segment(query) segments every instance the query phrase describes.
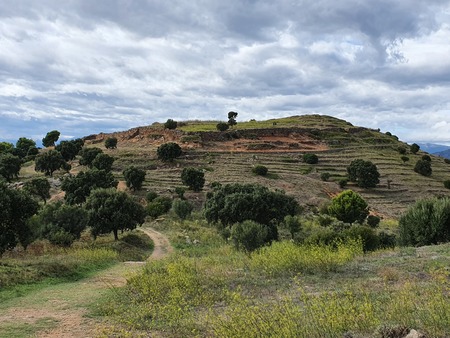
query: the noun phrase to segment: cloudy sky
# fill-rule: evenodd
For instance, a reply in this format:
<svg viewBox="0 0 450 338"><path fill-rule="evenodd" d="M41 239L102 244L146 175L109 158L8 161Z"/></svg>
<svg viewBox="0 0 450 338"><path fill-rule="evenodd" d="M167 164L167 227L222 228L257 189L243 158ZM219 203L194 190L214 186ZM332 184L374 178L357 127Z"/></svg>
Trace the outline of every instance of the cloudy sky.
<svg viewBox="0 0 450 338"><path fill-rule="evenodd" d="M12 1L0 0L0 140L15 140L22 135L40 140L49 130L58 129L65 138L126 129L172 118L177 120L200 119L225 119L228 111L238 111L238 120L264 119L314 113L330 115L345 119L354 124L393 132L405 141L427 141L450 144L450 1L430 0L227 0L146 0L18 0Z"/></svg>

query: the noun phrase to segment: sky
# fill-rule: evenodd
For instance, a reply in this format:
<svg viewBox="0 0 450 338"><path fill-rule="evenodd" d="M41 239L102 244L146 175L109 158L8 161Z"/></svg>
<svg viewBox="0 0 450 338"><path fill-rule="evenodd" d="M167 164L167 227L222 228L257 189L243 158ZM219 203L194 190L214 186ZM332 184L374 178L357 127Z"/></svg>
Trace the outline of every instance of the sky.
<svg viewBox="0 0 450 338"><path fill-rule="evenodd" d="M146 0L17 0L13 2L2 0L0 4L0 140L14 141L23 136L39 140L50 130L60 130L62 140L96 133L118 131L172 119L179 120L227 120L228 111L238 111L237 121L260 120L306 114L324 114L344 119L355 125L389 131L407 142L429 142L450 144L450 1L430 0L227 0Z"/></svg>

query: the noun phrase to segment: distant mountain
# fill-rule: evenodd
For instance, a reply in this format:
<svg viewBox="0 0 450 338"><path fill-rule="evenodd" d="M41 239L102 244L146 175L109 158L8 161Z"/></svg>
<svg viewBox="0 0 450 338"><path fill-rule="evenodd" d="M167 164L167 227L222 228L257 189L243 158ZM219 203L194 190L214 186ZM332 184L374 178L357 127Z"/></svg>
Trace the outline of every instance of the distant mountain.
<svg viewBox="0 0 450 338"><path fill-rule="evenodd" d="M450 150L450 146L442 145L443 144L424 143L417 143L420 147L421 150L427 152L431 154L435 154L449 150Z"/></svg>
<svg viewBox="0 0 450 338"><path fill-rule="evenodd" d="M448 149L446 150L434 153L434 155L449 159L450 159L450 149Z"/></svg>

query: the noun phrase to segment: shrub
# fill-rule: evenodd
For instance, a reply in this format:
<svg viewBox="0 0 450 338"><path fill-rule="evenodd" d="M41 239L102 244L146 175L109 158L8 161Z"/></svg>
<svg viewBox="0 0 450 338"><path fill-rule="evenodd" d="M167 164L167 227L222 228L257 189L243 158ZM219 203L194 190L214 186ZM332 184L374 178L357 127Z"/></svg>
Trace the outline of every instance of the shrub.
<svg viewBox="0 0 450 338"><path fill-rule="evenodd" d="M359 222L362 223L368 214L368 206L364 199L360 195L356 193L351 190L345 190L338 195L332 199L331 203L328 209L329 214L335 217L339 220L351 224L355 222Z"/></svg>
<svg viewBox="0 0 450 338"><path fill-rule="evenodd" d="M446 158L444 158L444 161L446 164L450 164L450 159Z"/></svg>
<svg viewBox="0 0 450 338"><path fill-rule="evenodd" d="M331 175L329 174L331 173L325 172L323 173L321 173L320 177L322 181L328 181Z"/></svg>
<svg viewBox="0 0 450 338"><path fill-rule="evenodd" d="M92 167L97 169L100 170L111 171L112 167L113 164L115 159L111 156L107 154L101 153L99 153L92 162Z"/></svg>
<svg viewBox="0 0 450 338"><path fill-rule="evenodd" d="M396 236L393 234L389 234L383 231L378 234L379 242L379 248L382 249L386 249L393 248L396 246L397 240Z"/></svg>
<svg viewBox="0 0 450 338"><path fill-rule="evenodd" d="M180 199L176 199L173 203L172 207L175 213L180 219L185 220L192 213L193 209L193 205L189 202L185 200Z"/></svg>
<svg viewBox="0 0 450 338"><path fill-rule="evenodd" d="M340 179L338 183L340 187L340 188L344 188L346 187L348 183L347 179L341 179L341 181Z"/></svg>
<svg viewBox="0 0 450 338"><path fill-rule="evenodd" d="M233 241L234 245L238 250L242 250L248 252L254 251L270 241L269 234L268 226L250 220L246 220L245 222L239 223L234 224L231 229L231 237Z"/></svg>
<svg viewBox="0 0 450 338"><path fill-rule="evenodd" d="M375 187L379 183L379 179L380 175L376 166L370 161L365 161L361 159L357 159L352 161L347 169L348 175L349 180L353 182L357 182L358 186L364 188L368 188Z"/></svg>
<svg viewBox="0 0 450 338"><path fill-rule="evenodd" d="M186 189L182 187L176 187L175 189L175 193L177 194L180 199L184 199L184 194L186 191Z"/></svg>
<svg viewBox="0 0 450 338"><path fill-rule="evenodd" d="M415 143L413 143L410 147L410 149L411 153L415 154L420 150L420 146Z"/></svg>
<svg viewBox="0 0 450 338"><path fill-rule="evenodd" d="M158 194L154 191L150 191L146 194L146 198L147 202L151 202L158 197Z"/></svg>
<svg viewBox="0 0 450 338"><path fill-rule="evenodd" d="M428 154L425 154L420 158L425 161L431 162L431 158Z"/></svg>
<svg viewBox="0 0 450 338"><path fill-rule="evenodd" d="M204 173L202 170L194 168L184 168L181 174L181 179L183 183L184 184L188 186L192 190L197 192L202 190L205 182Z"/></svg>
<svg viewBox="0 0 450 338"><path fill-rule="evenodd" d="M308 153L303 155L303 161L308 164L317 164L319 160L318 156L315 154Z"/></svg>
<svg viewBox="0 0 450 338"><path fill-rule="evenodd" d="M147 213L150 217L155 218L156 218L166 213L170 210L172 206L172 202L171 198L163 196L158 196L160 197L157 197L151 202L147 205Z"/></svg>
<svg viewBox="0 0 450 338"><path fill-rule="evenodd" d="M369 215L367 218L367 224L372 228L374 228L378 227L379 224L381 219L380 218L380 217L373 215Z"/></svg>
<svg viewBox="0 0 450 338"><path fill-rule="evenodd" d="M118 142L117 138L113 137L112 137L105 139L105 147L108 149L113 149L117 148L117 142Z"/></svg>
<svg viewBox="0 0 450 338"><path fill-rule="evenodd" d="M407 212L399 219L399 230L400 244L405 245L421 246L426 245L442 243L450 241L450 199L446 198L440 199L435 198L431 199L425 199L417 202L407 210Z"/></svg>
<svg viewBox="0 0 450 338"><path fill-rule="evenodd" d="M229 124L225 122L220 122L216 125L216 129L222 132L228 130L229 128Z"/></svg>
<svg viewBox="0 0 450 338"><path fill-rule="evenodd" d="M178 123L172 119L168 119L164 124L164 128L172 130L177 128Z"/></svg>
<svg viewBox="0 0 450 338"><path fill-rule="evenodd" d="M373 229L369 227L361 225L355 225L350 228L343 231L342 234L343 241L351 239L356 240L361 239L363 246L363 250L364 252L376 250L379 246L380 242L378 237Z"/></svg>
<svg viewBox="0 0 450 338"><path fill-rule="evenodd" d="M51 150L41 154L36 157L35 162L35 170L42 172L47 176L52 176L55 171L61 169L70 169L70 165L65 161L61 153L56 150Z"/></svg>
<svg viewBox="0 0 450 338"><path fill-rule="evenodd" d="M256 165L258 166L253 167L252 172L257 175L263 176L267 175L268 171L268 168L266 166L260 165Z"/></svg>
<svg viewBox="0 0 450 338"><path fill-rule="evenodd" d="M89 148L85 147L80 151L80 155L81 157L79 161L80 164L83 165L87 166L92 169L92 163L98 154L99 154L103 153L102 149L95 147Z"/></svg>
<svg viewBox="0 0 450 338"><path fill-rule="evenodd" d="M399 146L398 149L399 154L404 155L405 155L407 151L406 147L403 146Z"/></svg>
<svg viewBox="0 0 450 338"><path fill-rule="evenodd" d="M294 239L295 235L300 232L301 232L302 228L302 225L298 216L294 216L288 215L284 218L284 223L283 221L284 226L288 229L291 235L291 238Z"/></svg>
<svg viewBox="0 0 450 338"><path fill-rule="evenodd" d="M182 152L181 148L178 144L173 142L169 142L161 145L157 148L157 155L159 159L165 162L171 162L176 158L180 156L181 156Z"/></svg>
<svg viewBox="0 0 450 338"><path fill-rule="evenodd" d="M450 189L450 180L445 180L443 183L445 188Z"/></svg>
<svg viewBox="0 0 450 338"><path fill-rule="evenodd" d="M414 168L414 171L424 176L431 176L432 173L431 162L424 160L418 160Z"/></svg>
<svg viewBox="0 0 450 338"><path fill-rule="evenodd" d="M409 161L409 157L407 156L401 156L401 160L405 163Z"/></svg>
<svg viewBox="0 0 450 338"><path fill-rule="evenodd" d="M146 171L135 167L134 166L130 166L123 171L124 179L125 177L127 187L135 191L140 190L145 179L146 173Z"/></svg>

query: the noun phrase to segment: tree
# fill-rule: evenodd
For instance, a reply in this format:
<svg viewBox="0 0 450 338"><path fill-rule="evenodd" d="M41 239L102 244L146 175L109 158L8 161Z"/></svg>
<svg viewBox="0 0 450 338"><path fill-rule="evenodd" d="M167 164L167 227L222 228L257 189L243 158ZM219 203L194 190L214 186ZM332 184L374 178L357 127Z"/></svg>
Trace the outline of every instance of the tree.
<svg viewBox="0 0 450 338"><path fill-rule="evenodd" d="M5 184L0 183L0 256L7 250L13 249L19 242L25 249L33 239L31 230L28 225L28 219L36 213L38 209L38 203L27 194L25 192L8 188Z"/></svg>
<svg viewBox="0 0 450 338"><path fill-rule="evenodd" d="M0 154L3 153L9 153L13 151L14 147L15 146L11 143L7 142L0 142Z"/></svg>
<svg viewBox="0 0 450 338"><path fill-rule="evenodd" d="M308 164L317 164L319 160L317 155L315 154L307 153L303 155L303 161Z"/></svg>
<svg viewBox="0 0 450 338"><path fill-rule="evenodd" d="M67 247L71 245L73 241L80 238L82 231L87 228L88 220L88 216L87 212L83 207L68 205L61 202L50 203L37 215L37 222L39 225L39 236L42 238L47 239L53 244Z"/></svg>
<svg viewBox="0 0 450 338"><path fill-rule="evenodd" d="M405 163L409 161L409 157L407 156L401 156L401 161L402 159L403 163Z"/></svg>
<svg viewBox="0 0 450 338"><path fill-rule="evenodd" d="M237 124L236 120L238 113L236 112L230 111L228 114L228 125L232 127L233 126Z"/></svg>
<svg viewBox="0 0 450 338"><path fill-rule="evenodd" d="M46 200L51 197L50 196L50 189L51 187L49 182L46 178L40 177L42 178L35 178L29 181L25 182L24 187L25 190L32 195L34 195L39 197L43 200L44 204L46 204Z"/></svg>
<svg viewBox="0 0 450 338"><path fill-rule="evenodd" d="M331 203L328 208L328 213L332 216L343 222L352 224L355 222L363 223L369 212L367 204L363 198L357 193L350 190L345 190L332 199Z"/></svg>
<svg viewBox="0 0 450 338"><path fill-rule="evenodd" d="M44 147L47 147L54 146L56 141L59 139L60 133L59 131L55 130L48 132L44 138L42 139L42 143Z"/></svg>
<svg viewBox="0 0 450 338"><path fill-rule="evenodd" d="M173 203L172 207L175 213L181 220L185 220L192 212L193 208L193 205L189 202L185 200L181 199L176 199Z"/></svg>
<svg viewBox="0 0 450 338"><path fill-rule="evenodd" d="M14 154L22 158L26 157L31 150L31 152L35 151L32 149L36 149L36 145L35 141L32 140L24 137L20 137L16 143L16 147L14 150Z"/></svg>
<svg viewBox="0 0 450 338"><path fill-rule="evenodd" d="M431 162L431 158L428 154L425 154L420 158L425 161Z"/></svg>
<svg viewBox="0 0 450 338"><path fill-rule="evenodd" d="M347 169L348 175L349 180L353 182L357 182L358 186L364 188L368 188L375 187L379 183L379 179L380 175L376 166L370 161L365 161L361 159L353 160Z"/></svg>
<svg viewBox="0 0 450 338"><path fill-rule="evenodd" d="M18 156L15 156L9 153L4 153L0 154L0 175L2 176L9 182L15 177L17 178L21 169L22 161Z"/></svg>
<svg viewBox="0 0 450 338"><path fill-rule="evenodd" d="M418 201L412 206L408 210L399 220L399 232L400 244L405 245L421 246L449 242L450 240L450 198L433 198Z"/></svg>
<svg viewBox="0 0 450 338"><path fill-rule="evenodd" d="M55 148L55 150L59 151L63 157L65 161L69 161L73 160L80 151L81 149L77 143L76 141L61 141Z"/></svg>
<svg viewBox="0 0 450 338"><path fill-rule="evenodd" d="M197 192L202 190L205 183L204 173L202 170L194 168L184 168L181 174L181 179L184 185L186 185L192 190Z"/></svg>
<svg viewBox="0 0 450 338"><path fill-rule="evenodd" d="M164 127L167 129L172 130L177 128L177 122L172 119L168 119L164 124Z"/></svg>
<svg viewBox="0 0 450 338"><path fill-rule="evenodd" d="M143 170L133 166L126 168L123 172L123 174L125 178L127 187L135 191L140 190L145 179L146 173L147 172Z"/></svg>
<svg viewBox="0 0 450 338"><path fill-rule="evenodd" d="M114 137L110 137L105 140L105 147L108 149L116 149L117 147L118 139Z"/></svg>
<svg viewBox="0 0 450 338"><path fill-rule="evenodd" d="M422 160L418 160L414 168L414 171L424 176L431 176L432 172L431 163L430 161Z"/></svg>
<svg viewBox="0 0 450 338"><path fill-rule="evenodd" d="M222 132L228 130L229 128L229 124L225 122L220 122L216 125L216 129Z"/></svg>
<svg viewBox="0 0 450 338"><path fill-rule="evenodd" d="M252 220L258 223L269 225L278 224L282 222L287 215L295 215L299 209L297 201L292 197L288 196L282 191L271 191L266 187L256 184L228 184L217 188L212 192L208 194L204 207L204 214L208 222L220 222L223 226L227 226L247 220Z"/></svg>
<svg viewBox="0 0 450 338"><path fill-rule="evenodd" d="M64 179L60 188L65 192L65 199L68 204L80 204L84 203L87 197L88 197L92 190L100 188L115 188L118 183L114 178L113 174L104 170L92 169L85 172L81 172L75 176Z"/></svg>
<svg viewBox="0 0 450 338"><path fill-rule="evenodd" d="M405 146L399 146L397 150L398 150L399 154L404 155L406 155L407 150Z"/></svg>
<svg viewBox="0 0 450 338"><path fill-rule="evenodd" d="M170 211L170 210L172 206L172 199L166 196L159 196L155 198L152 201L147 204L147 213L150 217L155 218L156 218Z"/></svg>
<svg viewBox="0 0 450 338"><path fill-rule="evenodd" d="M35 171L43 172L47 176L52 176L54 171L61 169L68 171L70 170L70 165L65 161L60 152L56 150L50 150L37 156L35 160Z"/></svg>
<svg viewBox="0 0 450 338"><path fill-rule="evenodd" d="M132 230L144 223L146 214L144 207L127 194L113 189L95 189L86 201L85 208L88 212L88 223L91 228L91 232L95 239L99 234L105 234L113 232L115 240L118 240L118 231Z"/></svg>
<svg viewBox="0 0 450 338"><path fill-rule="evenodd" d="M300 220L298 216L294 216L288 215L284 218L284 225L289 231L291 235L291 238L294 239L296 234L302 231L302 225Z"/></svg>
<svg viewBox="0 0 450 338"><path fill-rule="evenodd" d="M101 153L99 153L92 162L92 167L95 168L99 170L111 171L113 163L115 159L111 156L107 154Z"/></svg>
<svg viewBox="0 0 450 338"><path fill-rule="evenodd" d="M410 146L410 149L411 153L415 154L420 150L420 146L418 144L414 143Z"/></svg>
<svg viewBox="0 0 450 338"><path fill-rule="evenodd" d="M80 152L81 157L79 163L90 168L92 168L92 163L98 154L104 153L103 152L101 148L95 147L90 148L84 147Z"/></svg>
<svg viewBox="0 0 450 338"><path fill-rule="evenodd" d="M266 176L268 172L268 168L266 166L260 165L258 165L252 168L252 172L257 175L264 176Z"/></svg>
<svg viewBox="0 0 450 338"><path fill-rule="evenodd" d="M165 162L171 162L176 158L180 156L181 156L182 152L181 148L178 144L173 142L169 142L161 145L157 148L157 155L159 159Z"/></svg>
<svg viewBox="0 0 450 338"><path fill-rule="evenodd" d="M231 228L231 238L235 246L238 250L242 250L247 252L251 252L261 247L265 244L271 241L268 225L260 224L254 221L246 220L245 222L239 223L234 224Z"/></svg>

